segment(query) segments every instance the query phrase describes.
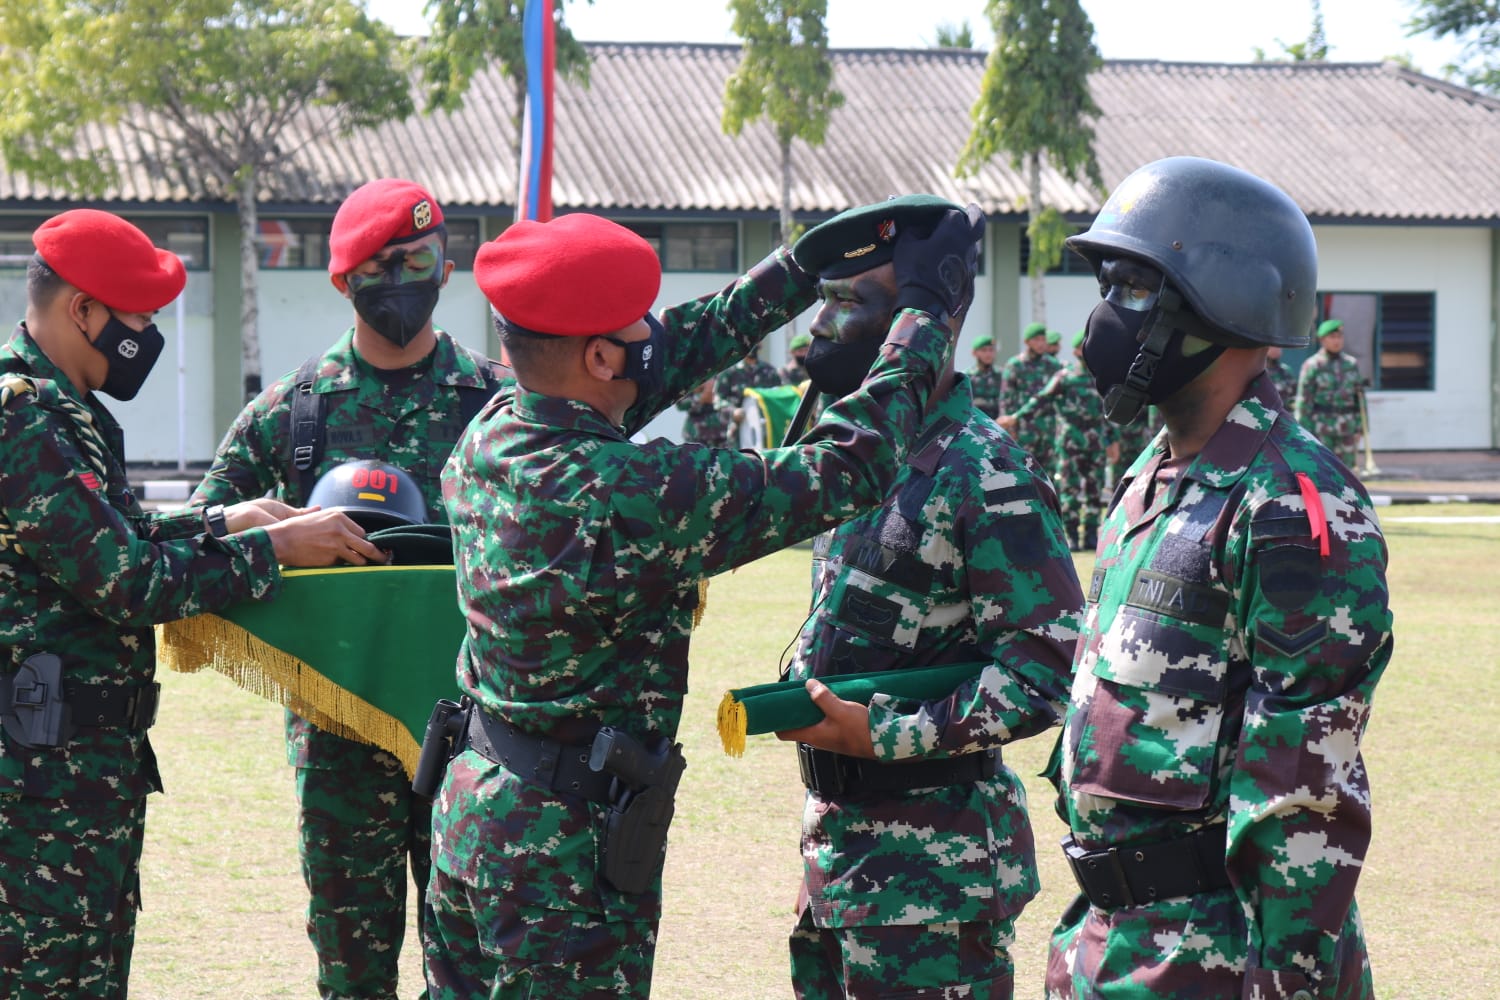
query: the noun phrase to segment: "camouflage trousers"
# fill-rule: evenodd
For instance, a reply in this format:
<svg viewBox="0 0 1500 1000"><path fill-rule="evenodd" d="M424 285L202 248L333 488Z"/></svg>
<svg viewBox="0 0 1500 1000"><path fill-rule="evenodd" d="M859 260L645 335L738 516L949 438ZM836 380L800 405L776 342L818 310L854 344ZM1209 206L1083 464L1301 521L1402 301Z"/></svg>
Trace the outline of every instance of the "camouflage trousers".
<svg viewBox="0 0 1500 1000"><path fill-rule="evenodd" d="M1107 499L1104 491L1105 485L1106 462L1102 455L1063 452L1058 457L1052 478L1058 493L1061 517L1071 549L1092 551L1097 540L1097 531L1102 519Z"/></svg>
<svg viewBox="0 0 1500 1000"><path fill-rule="evenodd" d="M791 975L795 997L805 1000L1012 1000L1015 969L1009 951L1015 940L1012 920L918 925L883 925L825 929L814 926L810 908L805 906L789 940Z"/></svg>
<svg viewBox="0 0 1500 1000"><path fill-rule="evenodd" d="M423 939L427 987L432 1000L590 1000L625 997L649 998L657 925L655 921L601 921L598 914L514 905L493 891L477 889L436 869L428 890Z"/></svg>
<svg viewBox="0 0 1500 1000"><path fill-rule="evenodd" d="M1313 415L1307 428L1351 471L1357 470L1358 450L1360 439L1360 424L1358 414L1318 414Z"/></svg>
<svg viewBox="0 0 1500 1000"><path fill-rule="evenodd" d="M309 894L306 929L317 954L319 996L325 1000L397 997L398 959L406 928L407 864L416 885L419 921L423 912L422 899L431 868L431 802L413 793L409 781L395 756L355 743L342 768L297 768L301 869Z"/></svg>
<svg viewBox="0 0 1500 1000"><path fill-rule="evenodd" d="M146 799L49 799L0 794L0 994L11 1000L37 1000L60 997L99 1000L125 998L140 899L139 866L144 836Z"/></svg>
<svg viewBox="0 0 1500 1000"><path fill-rule="evenodd" d="M1294 971L1253 970L1247 979L1246 956L1250 935L1243 909L1233 890L1226 889L1109 912L1094 909L1081 894L1065 912L1052 935L1046 970L1046 1000L1177 1000L1181 998L1233 998L1255 996L1270 1000L1290 1000L1294 994L1328 1000L1373 1000L1374 990L1357 907L1352 905L1335 948L1333 982L1310 983Z"/></svg>

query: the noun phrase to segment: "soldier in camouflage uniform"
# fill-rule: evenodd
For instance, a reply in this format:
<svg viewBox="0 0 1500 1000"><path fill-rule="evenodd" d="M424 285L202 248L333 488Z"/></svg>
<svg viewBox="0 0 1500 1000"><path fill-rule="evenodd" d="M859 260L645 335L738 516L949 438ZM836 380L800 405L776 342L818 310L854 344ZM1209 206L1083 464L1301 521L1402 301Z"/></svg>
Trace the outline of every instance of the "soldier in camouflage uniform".
<svg viewBox="0 0 1500 1000"><path fill-rule="evenodd" d="M1001 369L1000 414L1013 414L1040 390L1061 365L1046 349L1047 330L1044 324L1034 321L1023 330L1023 348L1019 354L1008 359ZM1016 436L1019 444L1034 456L1044 471L1051 470L1051 448L1054 432L1054 419L1049 415L1044 415L1018 428Z"/></svg>
<svg viewBox="0 0 1500 1000"><path fill-rule="evenodd" d="M1094 551L1097 544L1097 529L1103 513L1108 464L1119 459L1119 447L1113 424L1104 418L1103 405L1088 371L1082 364L1082 344L1085 334L1081 330L1073 339L1074 364L1059 369L1036 395L1002 423L1006 428L1048 414L1054 418L1053 465L1052 476L1058 492L1065 535L1073 551Z"/></svg>
<svg viewBox="0 0 1500 1000"><path fill-rule="evenodd" d="M722 447L727 444L729 423L725 411L718 406L714 393L714 381L709 379L693 389L689 394L677 402L676 407L686 413L683 424L683 441L703 444L713 447Z"/></svg>
<svg viewBox="0 0 1500 1000"><path fill-rule="evenodd" d="M660 439L637 446L628 437L692 386L732 363L813 302L814 282L782 248L718 293L650 315L661 271L648 243L614 223L581 212L543 223L519 222L479 252L475 276L496 311L519 385L498 395L473 423L444 473L444 498L454 527L460 594L470 627L458 658L459 683L477 705L469 717L467 747L450 762L435 804L433 878L426 935L427 976L433 1000L489 996L648 996L661 904L661 850L643 851L629 892L621 888L610 859L626 860L604 830L625 789L583 764L602 725L670 761L686 688L689 639L701 580L823 531L877 502L890 486L940 373L952 356L954 334L926 312L902 312L862 388L830 405L821 420L797 446L754 452L679 446ZM944 291L931 250L915 244L901 288L916 303ZM973 244L972 224L961 213L931 240Z"/></svg>
<svg viewBox="0 0 1500 1000"><path fill-rule="evenodd" d="M1183 157L1149 163L1121 182L1088 231L1068 241L1096 268L1105 297L1089 317L1085 353L1113 420L1124 419L1149 399L1164 415L1167 431L1132 466L1117 491L1103 530L1075 664L1074 685L1058 753L1049 769L1069 831L1064 850L1083 891L1054 930L1045 981L1049 999L1249 997L1261 1000L1364 1000L1374 993L1354 890L1371 836L1370 791L1359 748L1375 689L1392 651L1385 545L1367 494L1345 466L1282 410L1264 370L1265 345L1301 346L1316 306L1316 246L1305 216L1283 192L1258 178L1214 161Z"/></svg>
<svg viewBox="0 0 1500 1000"><path fill-rule="evenodd" d="M789 357L787 362L779 371L784 385L798 385L808 380L805 364L805 357L811 345L811 336L806 333L797 333L788 344Z"/></svg>
<svg viewBox="0 0 1500 1000"><path fill-rule="evenodd" d="M996 349L993 336L987 332L975 338L971 346L974 363L965 373L976 408L982 413L994 420L1000 415L1001 372L994 365Z"/></svg>
<svg viewBox="0 0 1500 1000"><path fill-rule="evenodd" d="M146 796L162 787L148 733L157 704L153 624L221 608L244 599L273 597L280 589L279 565L326 565L345 553L353 563L381 554L343 514L331 511L296 517L286 506L266 499L211 512L146 513L127 486L121 429L94 393L129 399L136 394L164 344L150 317L182 291L187 276L177 256L155 248L139 229L108 213L87 209L62 213L43 224L33 236L38 252L28 267L26 319L0 349L0 737L0 989L7 997L125 998L137 915Z"/></svg>
<svg viewBox="0 0 1500 1000"><path fill-rule="evenodd" d="M1295 412L1296 407L1298 375L1281 360L1283 348L1273 345L1267 349L1266 372L1281 399L1283 408L1289 412Z"/></svg>
<svg viewBox="0 0 1500 1000"><path fill-rule="evenodd" d="M1304 361L1299 374L1295 411L1297 419L1331 450L1351 471L1355 468L1361 435L1361 396L1363 392L1363 377L1355 359L1343 351L1344 339L1341 320L1332 319L1324 322L1317 329L1320 349Z"/></svg>
<svg viewBox="0 0 1500 1000"><path fill-rule="evenodd" d="M744 389L749 388L767 388L782 385L781 373L773 366L760 360L758 348L743 357L741 361L717 375L714 381L714 394L733 444L737 444L740 426L743 422Z"/></svg>
<svg viewBox="0 0 1500 1000"><path fill-rule="evenodd" d="M1039 886L1022 782L1001 760L1002 745L1052 727L1062 715L1082 593L1062 533L1053 489L1013 440L974 405L966 377L946 368L899 476L880 507L818 537L814 552L812 613L802 631L789 674L792 679L981 662L988 665L977 678L925 704L878 695L866 706L842 701L815 680L810 687L827 720L780 736L798 741L806 797L801 842L805 874L798 921L789 941L793 990L803 1000L855 997L936 995L1008 1000L1013 994L1013 922ZM932 196L913 196L846 212L810 230L798 245L798 259L818 268L824 304L812 324L813 335L845 352L840 378L860 379L897 313L898 291L888 252L848 256L886 231L921 231L957 207ZM814 384L837 395L841 388L814 369Z"/></svg>
<svg viewBox="0 0 1500 1000"><path fill-rule="evenodd" d="M289 503L303 503L314 482L327 470L353 459L378 459L406 471L421 486L430 522L443 522L439 474L468 419L501 383L501 369L474 355L432 324L431 314L454 263L445 259L446 236L441 209L424 188L403 179L381 179L361 186L341 204L330 233L332 287L353 301L354 325L302 375L287 374L246 405L223 440L212 466L190 501L195 504L221 503L270 493ZM394 997L397 985L398 958L405 931L408 860L419 901L430 872L430 801L414 794L398 758L384 750L329 733L288 710L285 721L288 762L297 768L300 859L309 894L307 930L318 957L318 990L323 998ZM302 468L297 463L293 429L301 382L320 409L325 432ZM444 669L441 650L432 669Z"/></svg>

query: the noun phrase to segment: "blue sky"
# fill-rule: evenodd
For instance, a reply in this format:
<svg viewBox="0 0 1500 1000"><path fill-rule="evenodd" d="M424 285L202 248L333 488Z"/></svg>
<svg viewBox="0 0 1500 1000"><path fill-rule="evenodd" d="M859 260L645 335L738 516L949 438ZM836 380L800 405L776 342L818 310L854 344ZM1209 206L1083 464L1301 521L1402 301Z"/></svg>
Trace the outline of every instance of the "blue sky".
<svg viewBox="0 0 1500 1000"><path fill-rule="evenodd" d="M1270 55L1282 51L1279 42L1294 43L1305 39L1311 25L1311 0L1084 0L1103 57L1218 62L1249 61L1257 45ZM577 37L592 41L658 41L735 42L725 3L712 0L570 0L565 7L567 21ZM982 0L829 0L828 30L834 47L921 47L932 43L937 25L969 22L982 48L990 41ZM1323 0L1322 7L1331 61L1370 62L1394 55L1408 55L1421 71L1440 77L1443 64L1457 60L1458 48L1454 43L1407 37L1403 26L1415 5L1413 0ZM409 34L422 30L422 0L369 0L369 9Z"/></svg>

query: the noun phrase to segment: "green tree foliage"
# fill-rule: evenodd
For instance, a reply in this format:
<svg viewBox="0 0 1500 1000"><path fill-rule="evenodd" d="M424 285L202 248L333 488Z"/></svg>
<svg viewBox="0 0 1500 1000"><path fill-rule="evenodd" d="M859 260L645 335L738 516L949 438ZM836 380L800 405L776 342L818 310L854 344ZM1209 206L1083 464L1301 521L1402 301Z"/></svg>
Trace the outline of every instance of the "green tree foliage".
<svg viewBox="0 0 1500 1000"><path fill-rule="evenodd" d="M1266 51L1257 46L1253 50L1255 62L1276 61L1309 62L1327 61L1329 51L1321 8L1321 0L1311 0L1312 24L1308 37L1303 41L1289 44L1277 39L1277 44L1282 48L1282 56L1268 57Z"/></svg>
<svg viewBox="0 0 1500 1000"><path fill-rule="evenodd" d="M346 132L412 113L404 55L395 34L351 0L0 0L0 48L7 65L0 115L0 151L9 167L38 181L66 186L82 198L100 193L118 177L124 152L96 125L113 125L130 135L168 178L179 179L186 197L201 183L211 195L235 201L239 210L242 281L242 373L248 393L260 385L255 236L260 176L324 131Z"/></svg>
<svg viewBox="0 0 1500 1000"><path fill-rule="evenodd" d="M975 47L972 28L968 21L964 20L957 26L947 23L942 23L937 26L934 47L941 48L973 49Z"/></svg>
<svg viewBox="0 0 1500 1000"><path fill-rule="evenodd" d="M813 147L823 143L831 113L843 105L843 95L832 86L833 66L829 57L825 24L827 0L730 0L729 8L733 16L733 30L743 41L741 62L726 82L721 122L726 135L738 136L746 125L764 117L772 127L780 152L781 186L780 222L783 240L790 241L796 234L791 205L792 141L799 138Z"/></svg>
<svg viewBox="0 0 1500 1000"><path fill-rule="evenodd" d="M523 39L523 23L526 0L428 0L423 10L433 30L416 57L428 93L426 109L458 110L475 72L493 64L510 83L514 97L513 120L517 127L516 156L518 161L520 149L519 125L524 105L527 76ZM567 28L564 15L565 0L558 0L553 9L555 72L561 77L588 86L590 62L583 44Z"/></svg>
<svg viewBox="0 0 1500 1000"><path fill-rule="evenodd" d="M1006 154L1014 168L1025 168L1028 180L1028 229L1033 320L1045 322L1044 273L1059 262L1072 227L1056 209L1042 203L1041 168L1044 161L1075 183L1085 178L1097 189L1104 187L1093 148L1094 132L1092 121L1102 114L1089 92L1089 77L1103 62L1093 40L1093 27L1079 0L987 0L985 11L996 42L988 57L979 98L971 112L974 127L957 163L957 174L970 176L997 155Z"/></svg>
<svg viewBox="0 0 1500 1000"><path fill-rule="evenodd" d="M1500 94L1500 0L1424 0L1416 5L1413 18L1407 23L1408 35L1430 34L1435 38L1453 37L1463 43L1462 64L1446 67L1447 71L1461 77L1469 86L1492 93Z"/></svg>

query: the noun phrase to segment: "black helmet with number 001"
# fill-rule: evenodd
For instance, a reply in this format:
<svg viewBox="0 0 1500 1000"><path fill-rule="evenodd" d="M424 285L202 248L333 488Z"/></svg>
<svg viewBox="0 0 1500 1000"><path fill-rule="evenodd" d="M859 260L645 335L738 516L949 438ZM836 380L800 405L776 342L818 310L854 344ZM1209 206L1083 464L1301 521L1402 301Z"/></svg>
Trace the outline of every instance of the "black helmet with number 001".
<svg viewBox="0 0 1500 1000"><path fill-rule="evenodd" d="M1307 345L1316 310L1317 250L1311 227L1304 213L1282 190L1257 176L1217 161L1193 157L1170 157L1144 165L1131 174L1113 191L1087 231L1068 239L1066 245L1086 258L1097 275L1105 258L1124 257L1142 259L1161 271L1199 317L1243 344L1299 347Z"/></svg>
<svg viewBox="0 0 1500 1000"><path fill-rule="evenodd" d="M424 524L427 520L425 502L417 483L407 472L391 464L375 460L358 460L344 463L331 469L319 478L307 500L308 505L342 511L368 532L398 526Z"/></svg>

